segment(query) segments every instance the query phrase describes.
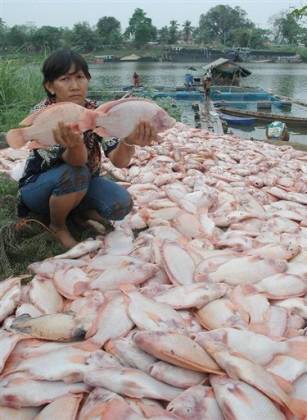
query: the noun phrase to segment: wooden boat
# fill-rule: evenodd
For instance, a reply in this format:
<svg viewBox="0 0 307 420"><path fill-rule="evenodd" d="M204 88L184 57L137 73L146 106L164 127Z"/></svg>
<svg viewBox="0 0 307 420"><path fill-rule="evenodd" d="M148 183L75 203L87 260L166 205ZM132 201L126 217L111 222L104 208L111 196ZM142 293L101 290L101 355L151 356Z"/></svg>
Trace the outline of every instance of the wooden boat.
<svg viewBox="0 0 307 420"><path fill-rule="evenodd" d="M280 114L273 114L265 112L259 112L247 110L238 109L222 107L218 109L224 113L229 115L240 116L248 116L256 118L259 121L271 122L276 120L284 122L289 126L300 127L307 127L307 118L293 116Z"/></svg>
<svg viewBox="0 0 307 420"><path fill-rule="evenodd" d="M230 126L251 126L255 125L256 121L256 119L252 117L246 117L232 116L221 113L219 113L219 117L223 120L227 122Z"/></svg>

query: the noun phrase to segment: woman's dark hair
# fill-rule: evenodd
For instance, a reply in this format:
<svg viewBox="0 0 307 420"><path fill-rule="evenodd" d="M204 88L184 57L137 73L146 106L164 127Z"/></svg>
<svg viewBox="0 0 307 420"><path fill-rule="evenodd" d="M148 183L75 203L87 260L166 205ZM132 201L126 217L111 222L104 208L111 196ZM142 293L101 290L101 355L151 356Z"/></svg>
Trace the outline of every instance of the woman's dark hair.
<svg viewBox="0 0 307 420"><path fill-rule="evenodd" d="M43 85L46 92L49 97L53 96L45 87L45 82L52 82L59 77L67 73L73 64L75 67L75 71L77 72L81 70L89 81L92 78L89 72L88 65L84 58L79 54L71 50L67 49L62 49L54 52L48 57L43 64L42 69L43 77L44 75Z"/></svg>

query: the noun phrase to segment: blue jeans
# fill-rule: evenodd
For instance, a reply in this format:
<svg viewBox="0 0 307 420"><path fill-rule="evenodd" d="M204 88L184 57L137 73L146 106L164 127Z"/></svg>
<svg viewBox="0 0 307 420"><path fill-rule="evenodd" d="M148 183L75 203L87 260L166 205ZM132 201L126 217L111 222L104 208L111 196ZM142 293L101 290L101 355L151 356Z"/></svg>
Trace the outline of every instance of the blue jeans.
<svg viewBox="0 0 307 420"><path fill-rule="evenodd" d="M88 167L75 167L65 163L41 173L36 180L25 185L21 189L21 197L24 204L33 212L38 214L49 215L49 200L51 195L59 196L75 192L86 191L86 194L74 211L81 212L88 210L95 210L103 217L109 220L121 220L131 211L133 204L131 196L125 189L114 182L99 176L91 176Z"/></svg>

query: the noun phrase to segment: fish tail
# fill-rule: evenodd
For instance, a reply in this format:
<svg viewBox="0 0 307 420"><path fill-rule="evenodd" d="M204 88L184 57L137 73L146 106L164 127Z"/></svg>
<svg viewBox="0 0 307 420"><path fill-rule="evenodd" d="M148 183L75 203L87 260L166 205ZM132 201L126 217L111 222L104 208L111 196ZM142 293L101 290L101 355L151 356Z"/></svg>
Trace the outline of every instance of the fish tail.
<svg viewBox="0 0 307 420"><path fill-rule="evenodd" d="M104 113L98 113L97 111L96 115L96 119L95 121L96 127L93 131L99 135L100 136L108 136L110 135L107 130L104 126L105 117L108 115Z"/></svg>
<svg viewBox="0 0 307 420"><path fill-rule="evenodd" d="M25 128L16 128L18 129L13 129L9 130L6 136L6 140L10 147L14 148L15 149L22 148L20 147L24 146L27 141L25 134Z"/></svg>
<svg viewBox="0 0 307 420"><path fill-rule="evenodd" d="M119 288L125 295L127 295L131 292L135 291L138 289L133 285L134 284L124 283L120 285Z"/></svg>
<svg viewBox="0 0 307 420"><path fill-rule="evenodd" d="M95 129L96 125L97 115L96 111L88 109L83 112L81 119L78 124L78 127L80 131L84 132L88 130L92 130Z"/></svg>
<svg viewBox="0 0 307 420"><path fill-rule="evenodd" d="M287 354L292 357L301 360L307 360L307 340L303 338L298 338L296 339L292 339L288 341L287 342L289 346L289 350L288 350Z"/></svg>
<svg viewBox="0 0 307 420"><path fill-rule="evenodd" d="M286 394L290 394L292 392L293 388L291 382L272 372L270 372L271 375L275 381L279 386Z"/></svg>
<svg viewBox="0 0 307 420"><path fill-rule="evenodd" d="M106 349L104 350L110 353L110 354L114 354L114 349L115 347L112 340L111 340L107 341L107 342L104 347Z"/></svg>
<svg viewBox="0 0 307 420"><path fill-rule="evenodd" d="M307 411L307 403L306 401L293 398L290 398L289 402L287 405L288 409L296 416L301 419L305 419L306 417L305 418Z"/></svg>

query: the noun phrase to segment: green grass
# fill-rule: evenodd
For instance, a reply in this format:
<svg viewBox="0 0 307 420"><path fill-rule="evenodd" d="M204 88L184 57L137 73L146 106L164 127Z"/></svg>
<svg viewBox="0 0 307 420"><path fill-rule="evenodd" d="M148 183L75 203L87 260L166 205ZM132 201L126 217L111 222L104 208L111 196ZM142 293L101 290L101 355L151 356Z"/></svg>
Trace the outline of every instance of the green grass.
<svg viewBox="0 0 307 420"><path fill-rule="evenodd" d="M64 252L65 250L61 245L48 231L45 227L38 223L31 221L32 217L39 221L41 219L36 215L30 215L31 219L18 219L16 213L17 195L18 187L16 182L11 180L7 176L0 173L0 281L10 276L25 273L29 264L33 262L42 260ZM81 228L75 225L71 220L68 224L70 230L74 237L79 241L98 235L94 230Z"/></svg>
<svg viewBox="0 0 307 420"><path fill-rule="evenodd" d="M38 67L25 62L24 60L7 60L0 60L0 131L6 131L11 128L17 127L20 121L26 116L33 105L41 100L45 95L41 83L41 75Z"/></svg>
<svg viewBox="0 0 307 420"><path fill-rule="evenodd" d="M27 266L32 262L40 260L49 257L63 251L63 249L47 231L42 226L32 223L22 225L18 219L16 213L17 193L18 187L16 182L11 180L6 176L0 173L0 279L4 279L12 275L16 275L26 272Z"/></svg>

